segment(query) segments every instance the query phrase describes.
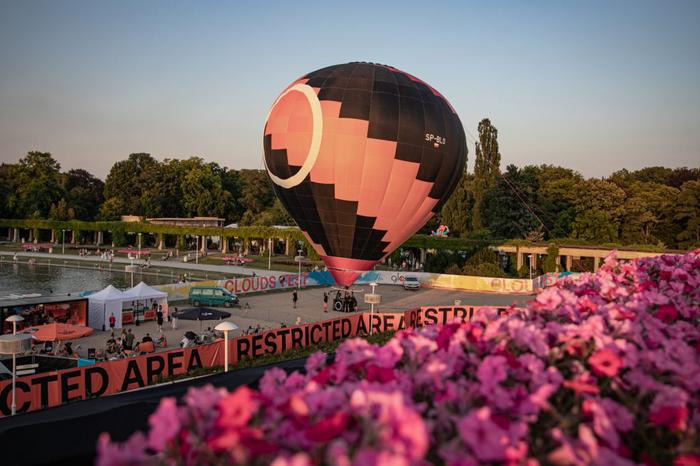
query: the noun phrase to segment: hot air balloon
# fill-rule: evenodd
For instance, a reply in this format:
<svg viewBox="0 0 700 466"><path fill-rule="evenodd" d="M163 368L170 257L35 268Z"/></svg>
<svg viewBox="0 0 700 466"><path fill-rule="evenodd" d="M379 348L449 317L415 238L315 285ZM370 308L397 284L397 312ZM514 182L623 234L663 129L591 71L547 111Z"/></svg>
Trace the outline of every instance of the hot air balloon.
<svg viewBox="0 0 700 466"><path fill-rule="evenodd" d="M363 62L335 65L312 72L293 82L277 97L268 115L264 129L264 161L276 194L328 268L338 285L351 285L361 273L370 269L398 247L425 224L445 203L458 183L466 162L467 152L463 127L454 109L437 90L414 76L389 66Z"/></svg>

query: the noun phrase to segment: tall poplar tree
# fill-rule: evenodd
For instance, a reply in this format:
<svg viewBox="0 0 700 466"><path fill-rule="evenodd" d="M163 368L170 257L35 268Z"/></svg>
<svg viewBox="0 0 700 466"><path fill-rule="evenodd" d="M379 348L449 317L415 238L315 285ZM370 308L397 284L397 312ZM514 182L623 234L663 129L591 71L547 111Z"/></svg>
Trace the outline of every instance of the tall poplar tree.
<svg viewBox="0 0 700 466"><path fill-rule="evenodd" d="M472 211L473 220L472 222L474 230L478 230L482 228L482 217L481 213L483 200L486 192L494 187L497 179L500 173L500 156L497 138L498 134L497 128L493 126L488 118L484 118L478 125L479 141L476 145L476 153L474 175L474 205Z"/></svg>

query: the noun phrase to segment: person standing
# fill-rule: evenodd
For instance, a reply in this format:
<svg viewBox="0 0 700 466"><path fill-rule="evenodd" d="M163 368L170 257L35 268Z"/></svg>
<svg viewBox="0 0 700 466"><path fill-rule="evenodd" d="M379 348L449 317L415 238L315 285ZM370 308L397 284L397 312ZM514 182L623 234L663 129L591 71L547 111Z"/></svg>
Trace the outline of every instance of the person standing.
<svg viewBox="0 0 700 466"><path fill-rule="evenodd" d="M114 332L114 330L116 323L116 318L114 314L115 313L111 313L109 317L109 326L113 335Z"/></svg>
<svg viewBox="0 0 700 466"><path fill-rule="evenodd" d="M158 306L156 313L156 317L158 330L162 333L163 319L163 317L162 306Z"/></svg>
<svg viewBox="0 0 700 466"><path fill-rule="evenodd" d="M178 312L177 307L173 307L173 310L171 314L171 321L172 329L175 330L177 329Z"/></svg>
<svg viewBox="0 0 700 466"><path fill-rule="evenodd" d="M123 340L123 343L124 349L129 350L133 350L134 341L135 337L130 328L128 331L126 335Z"/></svg>
<svg viewBox="0 0 700 466"><path fill-rule="evenodd" d="M328 294L325 292L324 291L323 298L323 307L324 313L327 313L328 311Z"/></svg>
<svg viewBox="0 0 700 466"><path fill-rule="evenodd" d="M296 289L295 291L294 289L292 298L293 302L293 308L295 308L297 307L298 295Z"/></svg>

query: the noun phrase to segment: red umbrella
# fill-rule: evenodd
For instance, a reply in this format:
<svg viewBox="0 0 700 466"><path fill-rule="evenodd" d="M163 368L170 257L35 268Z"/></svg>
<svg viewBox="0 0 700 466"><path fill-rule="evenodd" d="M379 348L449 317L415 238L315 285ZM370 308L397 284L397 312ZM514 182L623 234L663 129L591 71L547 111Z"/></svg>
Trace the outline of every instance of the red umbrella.
<svg viewBox="0 0 700 466"><path fill-rule="evenodd" d="M151 252L148 250L127 249L126 249L121 249L123 250L118 250L117 253L126 254L130 254L136 256L150 256Z"/></svg>
<svg viewBox="0 0 700 466"><path fill-rule="evenodd" d="M243 264L246 263L251 263L255 261L252 259L240 256L226 256L221 258L226 262L231 262Z"/></svg>
<svg viewBox="0 0 700 466"><path fill-rule="evenodd" d="M31 333L33 339L40 341L60 341L77 339L92 334L94 330L89 327L68 324L58 323L52 323L29 328L22 333Z"/></svg>

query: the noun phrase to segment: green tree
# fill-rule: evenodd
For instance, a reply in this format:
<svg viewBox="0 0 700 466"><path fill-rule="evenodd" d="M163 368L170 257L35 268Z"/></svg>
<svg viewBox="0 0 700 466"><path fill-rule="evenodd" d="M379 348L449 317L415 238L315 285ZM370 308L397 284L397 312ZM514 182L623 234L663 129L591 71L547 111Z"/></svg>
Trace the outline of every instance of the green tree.
<svg viewBox="0 0 700 466"><path fill-rule="evenodd" d="M700 246L700 181L688 181L682 185L677 200L675 219L680 225L681 230L677 237L681 245L687 247L693 247Z"/></svg>
<svg viewBox="0 0 700 466"><path fill-rule="evenodd" d="M524 238L532 231L540 227L540 222L533 214L537 201L538 177L538 167L530 166L519 169L513 165L509 165L503 175L490 190L486 192L483 201L483 212L481 216L485 227L497 238Z"/></svg>
<svg viewBox="0 0 700 466"><path fill-rule="evenodd" d="M543 261L542 268L545 273L550 273L557 272L558 265L557 263L557 259L559 255L559 249L557 245L552 243L548 246L547 251L547 255Z"/></svg>
<svg viewBox="0 0 700 466"><path fill-rule="evenodd" d="M571 233L572 225L576 215L574 203L574 195L577 184L583 181L583 177L577 172L567 168L549 165L540 165L537 177L538 188L537 193L537 203L535 209L538 215L548 228L546 237L553 238L567 238Z"/></svg>
<svg viewBox="0 0 700 466"><path fill-rule="evenodd" d="M244 210L240 223L244 225L250 225L255 223L255 218L266 209L272 206L275 198L269 179L266 173L261 170L240 170L241 186L241 195L239 202Z"/></svg>
<svg viewBox="0 0 700 466"><path fill-rule="evenodd" d="M222 179L222 188L231 194L231 196L227 203L224 216L231 221L239 221L245 210L240 202L241 194L243 183L241 176L240 171L236 170L224 170L221 177Z"/></svg>
<svg viewBox="0 0 700 466"><path fill-rule="evenodd" d="M52 220L65 221L74 219L75 215L74 210L68 208L68 205L65 199L61 198L57 203L52 204L49 214L48 218Z"/></svg>
<svg viewBox="0 0 700 466"><path fill-rule="evenodd" d="M149 181L143 192L141 200L142 213L148 217L181 217L186 215L183 205L183 183L190 170L201 170L204 165L203 159L198 157L191 157L185 160L167 159L157 165L157 169L150 169L145 176Z"/></svg>
<svg viewBox="0 0 700 466"><path fill-rule="evenodd" d="M65 194L65 201L67 205L67 209L72 209L73 213L71 217L80 220L90 221L95 219L99 211L99 207L104 201L103 190L104 192L104 183L100 180L85 170L81 169L73 169L61 175L61 184Z"/></svg>
<svg viewBox="0 0 700 466"><path fill-rule="evenodd" d="M215 216L219 217L223 215L225 210L225 206L230 194L222 189L221 180L214 172L210 165L204 165L190 170L185 176L181 184L183 213L187 216Z"/></svg>
<svg viewBox="0 0 700 466"><path fill-rule="evenodd" d="M15 166L14 175L16 179L16 195L17 207L16 212L20 218L46 218L50 211L51 205L63 197L63 191L60 185L60 165L49 153L37 152L29 152L24 158L20 159L19 164Z"/></svg>
<svg viewBox="0 0 700 466"><path fill-rule="evenodd" d="M113 197L106 200L100 207L98 218L102 220L112 221L119 220L124 213L127 212L127 208L122 199L117 197Z"/></svg>
<svg viewBox="0 0 700 466"><path fill-rule="evenodd" d="M141 203L141 198L143 194L149 187L152 175L156 170L159 164L150 154L140 153L129 154L127 159L115 163L110 170L105 182L104 191L104 196L107 201L113 200L111 206L122 206L123 210L118 215L142 215L143 211Z"/></svg>
<svg viewBox="0 0 700 466"><path fill-rule="evenodd" d="M572 237L602 243L618 241L620 226L624 209L625 192L618 186L612 182L596 179L590 179L577 184L575 194L575 206L576 216L572 228Z"/></svg>
<svg viewBox="0 0 700 466"><path fill-rule="evenodd" d="M503 277L507 277L501 267L500 260L498 253L487 247L478 250L467 259L462 269L462 274L472 276Z"/></svg>
<svg viewBox="0 0 700 466"><path fill-rule="evenodd" d="M296 223L286 210L279 199L275 199L272 206L261 213L253 220L253 225L270 226L278 225L289 226L294 226Z"/></svg>
<svg viewBox="0 0 700 466"><path fill-rule="evenodd" d="M668 185L679 189L685 182L690 181L700 181L700 168L693 168L682 167L674 169L667 182Z"/></svg>
<svg viewBox="0 0 700 466"><path fill-rule="evenodd" d="M625 243L650 244L662 240L657 234L657 227L663 222L673 221L673 211L679 191L678 189L655 182L648 182L634 181L626 189L627 198L626 198L621 226L621 238Z"/></svg>
<svg viewBox="0 0 700 466"><path fill-rule="evenodd" d="M464 237L472 230L472 207L474 203L474 199L472 186L474 178L473 175L468 174L465 170L461 177L455 190L449 199L444 205L441 211L441 222L448 226L452 235Z"/></svg>
<svg viewBox="0 0 700 466"><path fill-rule="evenodd" d="M16 180L15 176L17 168L15 164L0 164L0 218L13 218L20 217L16 212L17 201L18 203L16 188Z"/></svg>
<svg viewBox="0 0 700 466"><path fill-rule="evenodd" d="M498 132L497 128L493 126L488 118L484 118L478 125L479 141L476 145L476 150L474 174L474 204L472 212L474 230L478 230L482 228L482 205L484 197L489 190L494 187L500 173L500 155L497 137L498 137Z"/></svg>

